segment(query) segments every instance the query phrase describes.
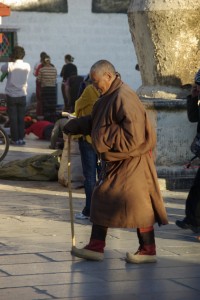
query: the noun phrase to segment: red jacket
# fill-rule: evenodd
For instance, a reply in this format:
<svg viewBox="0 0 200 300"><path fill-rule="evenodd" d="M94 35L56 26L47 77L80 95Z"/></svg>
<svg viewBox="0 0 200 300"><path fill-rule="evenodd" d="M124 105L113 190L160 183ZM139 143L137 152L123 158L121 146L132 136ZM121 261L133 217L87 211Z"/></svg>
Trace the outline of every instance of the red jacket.
<svg viewBox="0 0 200 300"><path fill-rule="evenodd" d="M45 121L38 121L34 123L29 127L26 130L25 128L25 132L26 134L33 133L37 136L40 138L38 139L43 139L43 134L45 127L49 126L47 125L52 125L53 123L43 120Z"/></svg>

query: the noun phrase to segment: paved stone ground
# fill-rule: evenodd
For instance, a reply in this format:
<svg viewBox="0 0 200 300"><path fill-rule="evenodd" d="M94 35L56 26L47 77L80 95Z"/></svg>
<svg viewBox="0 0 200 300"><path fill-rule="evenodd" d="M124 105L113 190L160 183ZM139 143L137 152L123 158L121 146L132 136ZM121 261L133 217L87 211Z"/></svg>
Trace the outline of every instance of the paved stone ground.
<svg viewBox="0 0 200 300"><path fill-rule="evenodd" d="M126 264L125 259L125 251L137 251L138 244L135 230L111 229L108 233L104 262L91 262L72 257L70 253L72 243L68 193L67 189L57 182L9 181L0 179L0 189L1 213L0 224L1 228L0 245L0 300L12 300L16 299L23 300L81 299L92 300L155 300L159 299L166 300L200 300L200 244L196 239L196 235L189 230L182 230L177 228L174 223L175 219L184 217L185 201L188 191L162 191L170 222L168 226L156 227L156 238L158 262L154 264L138 265ZM23 147L11 147L5 162L19 158L25 158L40 153L50 153L47 142L37 141L27 141L27 145ZM81 247L89 240L91 225L89 221L75 221L76 246ZM73 190L73 200L74 212L81 210L84 204L84 190Z"/></svg>

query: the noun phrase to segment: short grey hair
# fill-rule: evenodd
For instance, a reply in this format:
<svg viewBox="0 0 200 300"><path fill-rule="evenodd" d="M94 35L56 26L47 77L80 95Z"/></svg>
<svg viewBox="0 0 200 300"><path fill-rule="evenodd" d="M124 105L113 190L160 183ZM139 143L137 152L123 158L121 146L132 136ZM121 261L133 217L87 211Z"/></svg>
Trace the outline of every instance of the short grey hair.
<svg viewBox="0 0 200 300"><path fill-rule="evenodd" d="M114 76L116 73L116 71L114 66L113 65L113 64L106 60L100 60L98 61L92 65L91 70L90 68L90 73L93 72L103 73L107 71L111 72Z"/></svg>

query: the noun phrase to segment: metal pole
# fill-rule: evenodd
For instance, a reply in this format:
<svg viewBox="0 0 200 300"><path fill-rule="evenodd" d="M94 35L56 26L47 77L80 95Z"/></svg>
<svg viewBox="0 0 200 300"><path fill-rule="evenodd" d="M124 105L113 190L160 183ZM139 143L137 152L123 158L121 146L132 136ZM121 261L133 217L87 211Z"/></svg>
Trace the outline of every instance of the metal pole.
<svg viewBox="0 0 200 300"><path fill-rule="evenodd" d="M70 212L71 230L72 244L72 248L75 247L75 239L74 222L74 218L73 207L72 196L71 179L71 136L72 135L68 134L68 186L69 202Z"/></svg>

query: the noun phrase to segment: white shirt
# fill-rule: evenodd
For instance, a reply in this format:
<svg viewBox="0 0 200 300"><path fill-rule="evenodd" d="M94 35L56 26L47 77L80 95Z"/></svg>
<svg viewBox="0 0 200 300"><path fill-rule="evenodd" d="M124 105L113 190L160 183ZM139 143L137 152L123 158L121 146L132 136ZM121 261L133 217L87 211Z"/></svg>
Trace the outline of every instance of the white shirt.
<svg viewBox="0 0 200 300"><path fill-rule="evenodd" d="M29 63L23 62L24 61L19 59L14 62L9 62L5 64L1 67L1 71L4 72L8 72L7 82L6 85L5 90L6 94L10 96L11 97L19 97L26 96L27 94L27 86L28 88L27 82L28 78L31 68Z"/></svg>

